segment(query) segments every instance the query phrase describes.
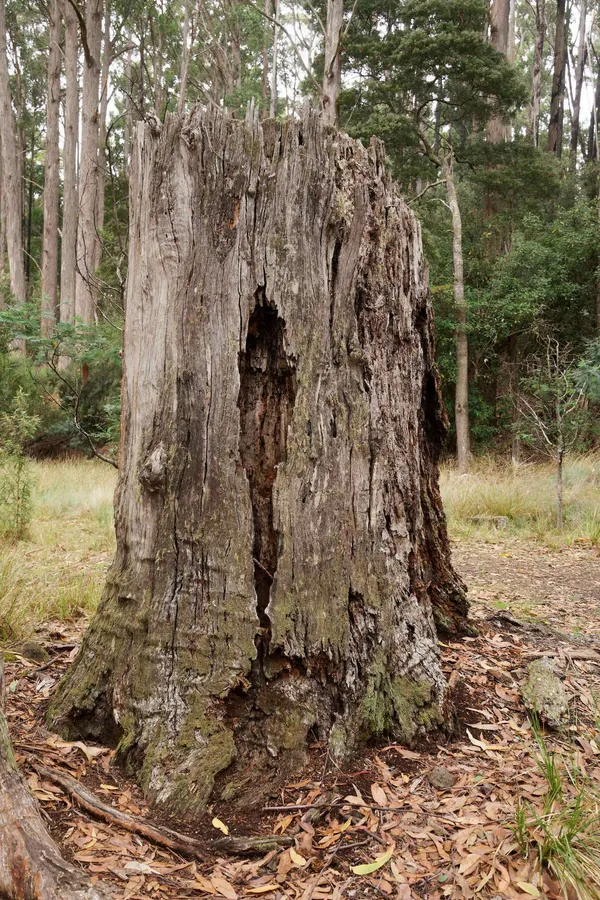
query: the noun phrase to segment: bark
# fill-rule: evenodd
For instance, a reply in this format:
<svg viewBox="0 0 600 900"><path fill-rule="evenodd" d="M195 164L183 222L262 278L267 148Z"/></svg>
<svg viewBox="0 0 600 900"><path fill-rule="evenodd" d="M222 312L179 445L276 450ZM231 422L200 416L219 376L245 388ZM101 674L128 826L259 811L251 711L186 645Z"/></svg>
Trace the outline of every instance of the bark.
<svg viewBox="0 0 600 900"><path fill-rule="evenodd" d="M327 0L327 14L325 30L324 67L322 97L323 118L327 124L337 126L339 118L339 96L341 89L341 41L343 22L344 4L343 0Z"/></svg>
<svg viewBox="0 0 600 900"><path fill-rule="evenodd" d="M567 51L566 34L566 0L557 0L557 8L554 53L554 70L552 88L547 148L548 152L554 152L559 159L562 155L565 80Z"/></svg>
<svg viewBox="0 0 600 900"><path fill-rule="evenodd" d="M530 106L529 125L530 136L535 147L539 147L539 125L542 87L542 71L544 47L546 31L546 21L545 0L536 0L535 7L535 25L536 29L532 73L532 97Z"/></svg>
<svg viewBox="0 0 600 900"><path fill-rule="evenodd" d="M59 0L52 0L50 8L47 86L47 114L45 160L43 234L41 276L41 337L49 337L52 333L56 319L58 281L59 186L59 117L60 105L61 41L62 27Z"/></svg>
<svg viewBox="0 0 600 900"><path fill-rule="evenodd" d="M61 254L60 295L60 322L72 322L75 312L78 212L79 207L77 177L77 148L79 133L78 56L78 29L76 15L69 0L62 0L62 8L65 25L65 85L63 167L63 208Z"/></svg>
<svg viewBox="0 0 600 900"><path fill-rule="evenodd" d="M96 224L98 181L99 99L101 38L103 0L89 0L86 6L86 22L87 42L90 58L84 62L83 75L81 129L81 158L79 176L79 209L77 247L75 313L86 325L95 322L97 292L96 288L95 263L98 255L97 246L98 238Z"/></svg>
<svg viewBox="0 0 600 900"><path fill-rule="evenodd" d="M509 46L510 12L511 0L492 0L491 13L490 44L499 52L506 56L508 55ZM502 116L493 116L487 124L486 131L487 140L491 143L499 143L507 139L507 126Z"/></svg>
<svg viewBox="0 0 600 900"><path fill-rule="evenodd" d="M570 147L570 167L573 172L576 168L580 129L580 116L582 89L587 55L586 32L587 0L581 0L579 11L579 17L578 42L577 57L574 68L575 80L572 115Z"/></svg>
<svg viewBox="0 0 600 900"><path fill-rule="evenodd" d="M26 302L26 288L22 233L23 215L23 195L16 126L11 97L8 64L4 0L0 0L0 143L2 155L3 195L9 275L11 293L17 302Z"/></svg>
<svg viewBox="0 0 600 900"><path fill-rule="evenodd" d="M125 174L128 175L129 171L129 166L130 146L133 123L133 105L132 101L133 87L132 75L133 75L132 59L133 51L133 45L129 36L129 45L125 67L125 111L123 139L123 153Z"/></svg>
<svg viewBox="0 0 600 900"><path fill-rule="evenodd" d="M469 361L467 308L464 286L462 234L462 219L453 174L452 151L442 156L442 166L452 220L453 247L454 297L457 324L456 331L456 377L455 400L455 418L458 468L462 474L468 471L471 456L470 439L468 389L468 365Z"/></svg>
<svg viewBox="0 0 600 900"><path fill-rule="evenodd" d="M0 148L0 273L4 273L6 261L6 224L5 201L3 186L2 167L2 154ZM0 309L4 309L4 297L0 294Z"/></svg>
<svg viewBox="0 0 600 900"><path fill-rule="evenodd" d="M184 117L169 117L161 132L139 124L130 175L130 248L124 347L123 437L116 516L118 550L99 611L50 711L50 722L67 733L103 735L132 763L148 796L169 808L197 812L215 795L255 799L303 764L307 742L317 736L339 753L370 734L386 732L408 742L443 719L446 689L439 662L434 621L448 632L464 628L467 606L461 582L453 572L437 481L437 460L446 424L434 360L432 316L418 223L392 188L377 141L368 148L324 126L319 113L306 111L302 121L236 121L220 110L195 110Z"/></svg>
<svg viewBox="0 0 600 900"><path fill-rule="evenodd" d="M62 858L58 848L45 829L38 806L29 793L20 775L12 749L3 708L4 688L2 660L0 656L0 835L0 897L18 900L107 900L111 895L106 890L91 885L83 873Z"/></svg>

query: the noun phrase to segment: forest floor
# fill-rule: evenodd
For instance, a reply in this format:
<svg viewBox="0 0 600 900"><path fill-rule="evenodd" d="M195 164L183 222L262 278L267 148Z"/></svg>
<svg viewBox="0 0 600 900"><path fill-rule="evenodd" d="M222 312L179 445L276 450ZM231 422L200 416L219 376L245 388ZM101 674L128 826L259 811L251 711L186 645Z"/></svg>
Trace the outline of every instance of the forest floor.
<svg viewBox="0 0 600 900"><path fill-rule="evenodd" d="M246 818L226 804L216 804L194 830L207 849L207 862L191 861L161 848L142 837L89 816L57 783L35 770L36 765L72 775L104 802L143 821L155 821L134 783L125 779L110 749L65 742L44 730L42 719L47 700L77 648L88 614L49 617L32 628L34 638L48 648L52 661L39 665L18 652L7 653L7 716L18 760L64 854L80 864L93 878L111 882L119 900L127 898L264 897L268 900L327 900L378 898L564 897L559 880L569 862L556 852L552 868L540 873L536 854L547 824L556 834L570 828L576 832L570 846L575 860L590 854L590 865L597 864L600 833L596 787L600 782L600 593L600 558L588 541L557 548L499 531L482 540L472 534L453 543L454 562L468 585L478 635L442 645L443 664L449 678L455 672L456 732L410 749L394 744L375 746L344 769L333 764L322 747L314 746L308 770L269 803L279 811L255 810ZM519 693L531 660L543 652L552 653L570 699L571 720L561 732L541 738L533 729ZM290 842L253 858L219 855L210 849L212 836L222 837L214 816L233 834L280 835ZM89 563L94 579L109 560L102 515L92 510L104 537L93 536L73 548L63 532L61 538L81 569ZM445 791L434 788L428 776L439 765L450 771L455 783ZM592 825L585 835L581 812L590 809ZM5 633L3 647L16 646ZM183 825L159 820L183 831Z"/></svg>

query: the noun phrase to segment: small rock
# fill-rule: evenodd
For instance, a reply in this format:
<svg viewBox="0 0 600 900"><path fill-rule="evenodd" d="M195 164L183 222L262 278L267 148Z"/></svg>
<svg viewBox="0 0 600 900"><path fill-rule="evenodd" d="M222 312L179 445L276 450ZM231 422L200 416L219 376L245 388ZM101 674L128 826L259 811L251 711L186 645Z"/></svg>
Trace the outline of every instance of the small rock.
<svg viewBox="0 0 600 900"><path fill-rule="evenodd" d="M528 679L520 692L526 707L538 715L540 720L552 728L557 729L567 720L569 707L567 695L562 682L555 672L554 666L551 660L545 658L533 661L528 667Z"/></svg>
<svg viewBox="0 0 600 900"><path fill-rule="evenodd" d="M50 657L45 648L40 643L33 640L23 642L18 648L18 651L21 655L30 660L39 664L42 664L49 661Z"/></svg>
<svg viewBox="0 0 600 900"><path fill-rule="evenodd" d="M428 773L427 777L429 782L436 790L445 791L450 790L455 784L457 779L448 769L442 766L437 766Z"/></svg>

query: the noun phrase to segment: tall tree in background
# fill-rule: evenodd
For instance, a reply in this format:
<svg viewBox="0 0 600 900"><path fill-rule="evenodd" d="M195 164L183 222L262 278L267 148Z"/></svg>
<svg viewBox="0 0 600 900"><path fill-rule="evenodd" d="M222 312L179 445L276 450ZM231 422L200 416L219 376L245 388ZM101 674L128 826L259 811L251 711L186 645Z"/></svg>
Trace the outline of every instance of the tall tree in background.
<svg viewBox="0 0 600 900"><path fill-rule="evenodd" d="M45 150L43 230L41 278L41 337L48 337L52 332L56 319L56 313L58 286L58 237L59 215L59 122L60 102L61 40L62 26L59 0L51 0L50 8L48 54L46 141Z"/></svg>
<svg viewBox="0 0 600 900"><path fill-rule="evenodd" d="M566 0L557 0L554 52L554 64L550 110L550 117L548 133L547 150L556 154L559 159L562 155L564 107L565 83L567 56L567 45Z"/></svg>
<svg viewBox="0 0 600 900"><path fill-rule="evenodd" d="M539 127L542 86L542 71L544 48L546 33L546 0L535 0L534 15L535 29L532 72L531 99L529 113L529 132L533 143L536 149L539 145Z"/></svg>
<svg viewBox="0 0 600 900"><path fill-rule="evenodd" d="M491 12L490 41L493 48L508 58L511 0L492 0ZM488 121L486 130L487 138L490 143L498 143L507 138L507 126L502 116L492 115Z"/></svg>
<svg viewBox="0 0 600 900"><path fill-rule="evenodd" d="M3 208L6 224L6 241L11 293L17 302L26 302L26 287L22 232L23 194L20 173L18 136L12 104L8 62L5 1L0 0L0 142L2 158L2 180Z"/></svg>
<svg viewBox="0 0 600 900"><path fill-rule="evenodd" d="M92 324L96 318L96 299L97 295L96 268L98 235L96 218L98 201L98 164L100 57L102 38L103 0L88 0L86 7L83 79L81 119L81 157L78 188L79 192L79 216L78 223L75 313L86 324Z"/></svg>
<svg viewBox="0 0 600 900"><path fill-rule="evenodd" d="M581 0L578 11L579 15L579 21L577 47L577 56L572 61L575 81L573 95L571 118L570 153L570 159L569 163L571 171L575 171L579 144L580 128L581 101L587 54L587 31L586 27L587 11L587 0Z"/></svg>
<svg viewBox="0 0 600 900"><path fill-rule="evenodd" d="M341 47L344 7L344 0L327 0L327 14L325 28L324 65L322 96L322 104L324 121L328 124L337 125L339 117L339 97L341 89L341 76L342 70Z"/></svg>
<svg viewBox="0 0 600 900"><path fill-rule="evenodd" d="M79 205L77 177L77 151L79 132L78 46L78 24L76 15L70 0L62 0L63 15L65 24L65 85L63 163L63 204L60 287L60 322L71 322L75 314L76 275L77 265L77 238Z"/></svg>

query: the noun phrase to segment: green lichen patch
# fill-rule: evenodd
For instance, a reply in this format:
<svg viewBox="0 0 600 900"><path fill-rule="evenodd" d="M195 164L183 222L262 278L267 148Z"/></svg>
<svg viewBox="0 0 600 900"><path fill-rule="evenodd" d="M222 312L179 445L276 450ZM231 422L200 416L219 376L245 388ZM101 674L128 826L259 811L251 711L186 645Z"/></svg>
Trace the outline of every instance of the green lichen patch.
<svg viewBox="0 0 600 900"><path fill-rule="evenodd" d="M383 660L379 657L373 665L369 674L367 688L362 704L362 714L363 724L367 732L372 735L389 734L403 742L410 743L420 729L430 729L443 723L443 717L441 709L433 696L432 685L424 680L415 680L405 676L394 676L387 671Z"/></svg>

